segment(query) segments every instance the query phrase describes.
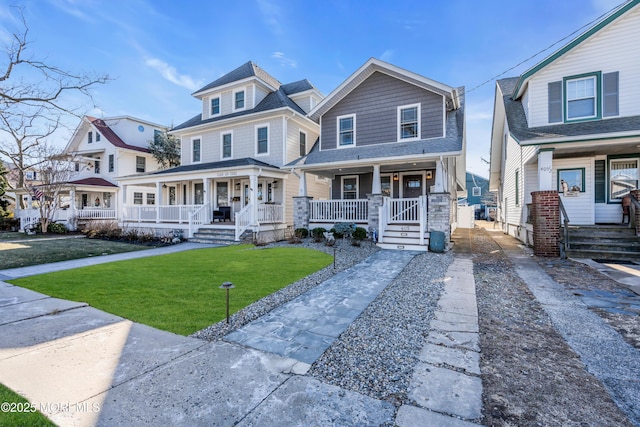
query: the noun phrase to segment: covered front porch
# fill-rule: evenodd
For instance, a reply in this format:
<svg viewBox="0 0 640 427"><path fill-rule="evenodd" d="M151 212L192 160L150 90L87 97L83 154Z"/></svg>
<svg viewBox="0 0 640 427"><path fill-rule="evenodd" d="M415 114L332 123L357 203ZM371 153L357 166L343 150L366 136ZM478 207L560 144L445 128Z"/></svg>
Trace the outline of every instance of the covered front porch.
<svg viewBox="0 0 640 427"><path fill-rule="evenodd" d="M201 228L233 229L236 242L248 230L256 232L286 228L285 191L288 174L272 167L252 165L242 168L196 168L180 167L122 181L123 206L121 220L123 226L162 229L182 229L190 239ZM144 191L129 191L131 184Z"/></svg>

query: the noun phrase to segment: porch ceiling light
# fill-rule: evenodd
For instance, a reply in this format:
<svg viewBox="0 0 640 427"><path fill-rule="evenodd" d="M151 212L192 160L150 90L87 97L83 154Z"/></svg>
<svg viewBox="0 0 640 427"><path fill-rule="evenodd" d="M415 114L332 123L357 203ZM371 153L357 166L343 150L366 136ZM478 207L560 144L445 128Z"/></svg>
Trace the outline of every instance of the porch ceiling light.
<svg viewBox="0 0 640 427"><path fill-rule="evenodd" d="M275 179L274 180L272 183L272 188L277 189L278 187L278 181L279 180Z"/></svg>
<svg viewBox="0 0 640 427"><path fill-rule="evenodd" d="M241 186L240 183L236 183L235 185L235 189L238 191L239 191Z"/></svg>

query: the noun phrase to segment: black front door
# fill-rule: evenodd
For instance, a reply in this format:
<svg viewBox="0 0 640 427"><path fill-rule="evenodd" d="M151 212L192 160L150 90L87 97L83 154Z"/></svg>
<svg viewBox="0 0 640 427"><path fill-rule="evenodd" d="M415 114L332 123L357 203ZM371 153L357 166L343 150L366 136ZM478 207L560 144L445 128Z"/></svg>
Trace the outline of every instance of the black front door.
<svg viewBox="0 0 640 427"><path fill-rule="evenodd" d="M423 194L422 188L423 186L423 175L403 175L403 191L402 198L417 198Z"/></svg>

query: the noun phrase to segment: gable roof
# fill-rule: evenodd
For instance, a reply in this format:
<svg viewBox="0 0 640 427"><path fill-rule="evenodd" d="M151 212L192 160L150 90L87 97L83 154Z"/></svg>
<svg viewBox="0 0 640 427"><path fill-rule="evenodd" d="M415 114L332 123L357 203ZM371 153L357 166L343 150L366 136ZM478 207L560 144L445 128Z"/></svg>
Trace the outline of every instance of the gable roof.
<svg viewBox="0 0 640 427"><path fill-rule="evenodd" d="M261 80L266 84L270 86L275 90L281 87L281 83L280 82L254 63L251 61L248 62L235 69L192 93L192 96L196 97L206 91L251 77L256 77Z"/></svg>
<svg viewBox="0 0 640 427"><path fill-rule="evenodd" d="M617 19L631 9L640 4L640 0L629 0L610 12L588 29L570 42L549 56L526 71L520 76L512 93L513 98L516 99L522 95L531 77L542 69L555 61L566 53L573 49Z"/></svg>
<svg viewBox="0 0 640 427"><path fill-rule="evenodd" d="M325 98L309 113L309 117L317 121L325 113L351 92L372 74L377 71L391 76L417 86L445 96L452 109L457 109L460 105L457 90L449 86L375 58L371 58L351 75L339 86L335 89Z"/></svg>
<svg viewBox="0 0 640 427"><path fill-rule="evenodd" d="M305 117L307 115L302 108L287 96L284 89L286 85L282 85L275 91L268 94L257 106L252 109L215 117L203 120L201 113L184 122L174 127L172 131L179 130L201 125L225 120L242 116L284 108L289 108Z"/></svg>
<svg viewBox="0 0 640 427"><path fill-rule="evenodd" d="M71 181L69 181L69 184L80 185L92 186L109 187L118 187L117 185L110 182L105 179L96 177L90 177L92 178L87 178Z"/></svg>
<svg viewBox="0 0 640 427"><path fill-rule="evenodd" d="M232 159L228 160L204 163L199 163L186 165L182 165L172 168L152 172L146 175L161 175L185 172L190 172L204 170L219 169L246 166L256 166L264 168L280 169L278 167L252 158L241 158L239 159Z"/></svg>
<svg viewBox="0 0 640 427"><path fill-rule="evenodd" d="M120 148L123 148L146 153L150 152L148 148L141 147L128 144L123 141L104 121L104 120L89 116L85 116L86 118L100 133L103 136L113 145Z"/></svg>

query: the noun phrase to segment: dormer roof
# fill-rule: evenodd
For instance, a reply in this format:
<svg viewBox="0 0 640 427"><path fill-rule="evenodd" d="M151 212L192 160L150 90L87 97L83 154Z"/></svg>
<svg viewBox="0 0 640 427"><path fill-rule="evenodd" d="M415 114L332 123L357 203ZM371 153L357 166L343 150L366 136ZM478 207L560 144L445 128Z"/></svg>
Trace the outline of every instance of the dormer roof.
<svg viewBox="0 0 640 427"><path fill-rule="evenodd" d="M273 90L278 90L282 86L280 82L250 60L248 62L203 87L191 94L192 96L197 97L216 88L253 77L257 78L267 85L273 88Z"/></svg>
<svg viewBox="0 0 640 427"><path fill-rule="evenodd" d="M146 153L150 152L148 148L141 147L132 145L126 143L101 119L89 116L86 116L86 118L107 140L109 142L116 147L123 148Z"/></svg>

